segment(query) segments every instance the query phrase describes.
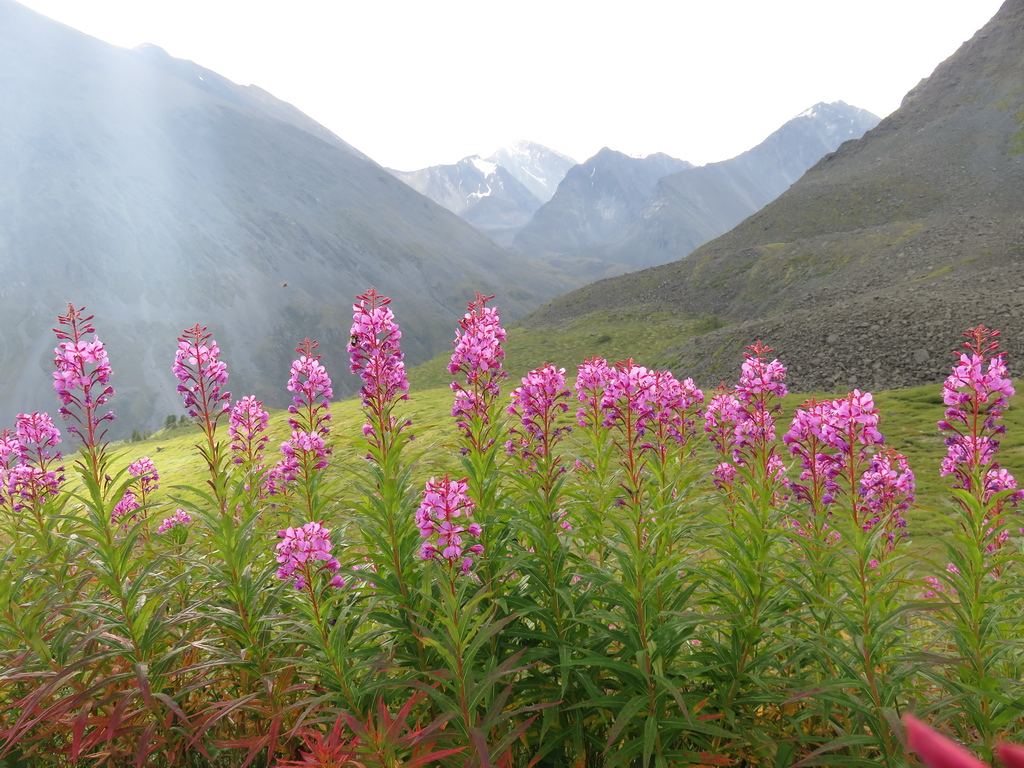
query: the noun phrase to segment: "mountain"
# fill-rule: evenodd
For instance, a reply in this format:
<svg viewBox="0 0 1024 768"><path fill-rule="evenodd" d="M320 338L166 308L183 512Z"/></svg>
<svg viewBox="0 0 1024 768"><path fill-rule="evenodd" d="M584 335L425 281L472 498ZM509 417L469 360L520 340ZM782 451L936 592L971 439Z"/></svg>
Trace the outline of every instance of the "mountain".
<svg viewBox="0 0 1024 768"><path fill-rule="evenodd" d="M784 194L726 234L675 262L593 284L551 303L523 322L558 327L593 312L643 309L716 316L716 323L729 325L666 350L664 361L707 382L734 377L743 346L761 338L790 366L790 386L798 391L901 387L938 381L948 372L951 350L960 346L962 330L982 323L1003 331L1002 341L1018 376L1024 359L1024 88L1024 0L1007 0L990 22L906 96L900 108L859 140L847 142L817 163Z"/></svg>
<svg viewBox="0 0 1024 768"><path fill-rule="evenodd" d="M520 229L529 222L535 211L551 197L564 175L576 162L570 158L533 142L521 141L498 150L486 160L476 155L467 157L454 164L434 166L414 171L389 170L392 174L435 202L460 216L501 245L509 246Z"/></svg>
<svg viewBox="0 0 1024 768"><path fill-rule="evenodd" d="M487 160L503 167L543 203L551 199L559 184L571 167L578 163L572 158L534 142L524 140L496 150Z"/></svg>
<svg viewBox="0 0 1024 768"><path fill-rule="evenodd" d="M55 409L51 372L54 320L71 302L95 314L98 332L111 350L119 429L152 428L182 409L171 371L177 334L198 322L209 327L223 350L236 396L253 392L275 407L287 404L286 381L294 347L306 336L318 339L338 395L355 389L345 353L353 297L372 286L393 298L410 364L448 348L457 322L475 289L495 295L505 317L514 317L553 296L565 285L554 275L501 249L465 222L414 191L314 121L260 89L239 86L191 62L176 61L151 45L132 51L111 46L39 15L10 0L0 0L0 223L0 323L5 330L0 348L0 419L9 422L17 411Z"/></svg>
<svg viewBox="0 0 1024 768"><path fill-rule="evenodd" d="M393 175L414 189L462 218L497 242L510 238L526 223L541 204L540 200L503 167L474 155L463 159L456 164L436 166L411 172L391 171Z"/></svg>
<svg viewBox="0 0 1024 768"><path fill-rule="evenodd" d="M729 160L683 170L660 178L646 205L618 240L588 255L635 269L662 264L681 257L732 228L780 195L822 157L835 150L845 141L858 138L879 123L878 116L840 101L833 103L819 103L790 120L755 147Z"/></svg>
<svg viewBox="0 0 1024 768"><path fill-rule="evenodd" d="M691 167L690 163L659 153L643 158L635 158L604 147L593 157L569 170L552 198L537 211L530 222L516 235L513 248L518 252L541 258L547 258L596 245L604 245L620 234L641 211L653 193L659 179L667 174Z"/></svg>

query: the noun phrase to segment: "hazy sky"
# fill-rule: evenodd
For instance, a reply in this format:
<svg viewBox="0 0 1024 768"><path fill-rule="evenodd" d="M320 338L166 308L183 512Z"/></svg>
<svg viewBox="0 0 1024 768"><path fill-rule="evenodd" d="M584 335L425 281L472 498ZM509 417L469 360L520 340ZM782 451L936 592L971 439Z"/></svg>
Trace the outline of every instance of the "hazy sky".
<svg viewBox="0 0 1024 768"><path fill-rule="evenodd" d="M898 107L903 95L996 13L1001 0L407 0L19 0L43 14L113 44L130 48L147 41L243 84L256 84L297 107L385 166L410 170L492 150L521 138L532 139L583 161L605 146L638 156L660 151L698 164L728 158L754 145L787 120L818 101L842 100L884 116Z"/></svg>

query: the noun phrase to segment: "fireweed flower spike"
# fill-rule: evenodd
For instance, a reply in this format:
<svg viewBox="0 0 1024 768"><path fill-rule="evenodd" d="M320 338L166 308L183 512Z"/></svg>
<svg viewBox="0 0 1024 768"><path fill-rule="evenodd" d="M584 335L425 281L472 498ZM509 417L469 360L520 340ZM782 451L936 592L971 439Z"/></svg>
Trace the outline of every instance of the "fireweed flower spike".
<svg viewBox="0 0 1024 768"><path fill-rule="evenodd" d="M151 493L158 489L159 474L153 461L148 457L143 457L129 465L128 471L131 476L141 478L136 488L141 505L145 505L149 503Z"/></svg>
<svg viewBox="0 0 1024 768"><path fill-rule="evenodd" d="M262 402L250 395L241 399L233 406L229 419L228 434L232 441L230 446L234 464L248 467L255 471L262 468L262 456L265 445L269 439L264 433L269 425L269 414L262 406Z"/></svg>
<svg viewBox="0 0 1024 768"><path fill-rule="evenodd" d="M197 419L208 435L212 435L218 421L230 408L230 393L222 390L228 379L227 366L219 360L220 349L205 328L197 324L179 337L173 370L180 382L177 389L190 416Z"/></svg>
<svg viewBox="0 0 1024 768"><path fill-rule="evenodd" d="M796 499L807 503L810 507L815 530L823 530L824 520L828 514L826 507L834 502L838 488L834 479L839 469L836 457L831 453L834 410L831 402L820 402L811 399L795 410L789 431L782 438L790 453L798 458L801 472L797 480L788 482L788 487Z"/></svg>
<svg viewBox="0 0 1024 768"><path fill-rule="evenodd" d="M112 511L110 521L112 525L120 525L121 529L127 531L137 520L137 512L141 506L139 501L135 494L132 490L128 489L117 503ZM120 538L116 534L114 538Z"/></svg>
<svg viewBox="0 0 1024 768"><path fill-rule="evenodd" d="M503 352L502 343L507 335L501 326L497 309L485 305L494 296L484 296L477 292L475 300L469 303L467 312L460 321L454 342L455 348L448 366L449 373L460 378L449 385L456 396L452 411L458 427L478 451L488 447L491 441L484 445L483 435L475 434L474 425L485 428L490 424L492 406L500 393L500 382L508 376L502 369Z"/></svg>
<svg viewBox="0 0 1024 768"><path fill-rule="evenodd" d="M291 437L280 446L285 458L274 469L287 481L300 478L306 491L307 502L311 503L310 486L317 472L327 468L332 450L326 442L330 432L330 399L333 395L332 382L325 369L319 362L320 356L313 352L318 343L307 338L296 350L300 356L292 364L287 390L294 393L288 423L292 430Z"/></svg>
<svg viewBox="0 0 1024 768"><path fill-rule="evenodd" d="M766 360L773 350L758 341L747 348L739 382L732 392L721 386L705 407L705 430L714 446L724 457L728 456L736 467L749 467L756 470L770 487L780 483L785 473L784 465L776 453L775 438L775 422L781 407L776 401L789 393L784 382L787 368L777 359ZM728 462L721 462L712 475L717 486L725 490L731 489L734 482L743 478L727 468Z"/></svg>
<svg viewBox="0 0 1024 768"><path fill-rule="evenodd" d="M39 506L58 493L64 480L64 468L60 452L53 450L61 441L61 435L48 414L36 412L32 414L18 414L14 436L6 436L0 449L5 455L3 463L5 471L3 492L16 512L25 509L39 510Z"/></svg>
<svg viewBox="0 0 1024 768"><path fill-rule="evenodd" d="M508 414L518 419L521 426L510 428L510 439L506 445L508 452L519 456L535 466L537 461L551 456L553 448L572 427L554 427L557 416L568 412L571 394L566 387L564 368L558 369L551 363L532 371L522 378L522 384L511 392L512 403L507 410Z"/></svg>
<svg viewBox="0 0 1024 768"><path fill-rule="evenodd" d="M964 333L967 352L959 354L959 361L943 385L943 401L948 406L944 419L938 422L938 428L950 434L946 439L947 455L941 465L941 474L954 476L953 487L966 490L978 498L984 498L987 481L993 470L1000 470L994 458L1006 426L998 423L1009 399L1014 393L1003 355L998 353L998 332L979 326Z"/></svg>
<svg viewBox="0 0 1024 768"><path fill-rule="evenodd" d="M179 507L173 515L164 519L157 529L156 534L164 534L178 526L184 526L191 522L191 516L184 510Z"/></svg>
<svg viewBox="0 0 1024 768"><path fill-rule="evenodd" d="M278 531L278 537L282 539L276 546L278 569L277 577L283 580L292 578L295 589L302 590L314 584L314 580L319 573L334 574L328 583L331 587L344 587L344 581L340 574L334 573L340 569L340 563L331 554L330 530L323 526L322 522L310 522L296 528L291 527Z"/></svg>
<svg viewBox="0 0 1024 768"><path fill-rule="evenodd" d="M577 421L582 428L595 428L603 424L604 416L601 405L604 390L613 375L614 371L603 358L594 357L585 360L583 364L578 366L578 375L575 385L578 399L582 405L577 412Z"/></svg>
<svg viewBox="0 0 1024 768"><path fill-rule="evenodd" d="M901 514L910 507L915 498L915 476L905 457L891 448L875 454L870 460L869 465L859 479L859 490L866 515L860 524L865 531L873 530L878 526L882 526L886 541L886 551L892 551L898 539L906 536L907 521Z"/></svg>
<svg viewBox="0 0 1024 768"><path fill-rule="evenodd" d="M699 407L704 403L704 394L689 377L680 383L669 371L658 371L653 373L654 379L648 395L652 407L650 419L645 422L644 427L650 434L649 442L664 461L671 446L676 445L683 447L690 443L695 433L696 418L700 415Z"/></svg>
<svg viewBox="0 0 1024 768"><path fill-rule="evenodd" d="M450 567L455 565L464 573L468 573L474 560L468 555L481 555L485 548L479 544L468 544L468 539L480 537L482 531L481 526L470 521L474 506L468 495L468 484L466 479L451 481L446 474L440 481L432 477L426 484L423 497L416 514L416 524L424 541L419 554L423 560L437 559L446 561Z"/></svg>
<svg viewBox="0 0 1024 768"><path fill-rule="evenodd" d="M106 461L103 441L106 433L103 423L114 420L114 414L104 408L115 391L110 384L111 368L103 343L99 340L91 323L93 316L69 303L67 315L58 316L59 327L53 329L59 342L55 350L54 388L61 402L60 415L66 421L70 421L68 431L78 436L84 445L87 459L81 465L97 484L102 485L106 470ZM86 339L86 334L94 334L91 341Z"/></svg>
<svg viewBox="0 0 1024 768"><path fill-rule="evenodd" d="M209 483L223 511L227 491L225 486L226 476L222 469L223 444L217 442L216 431L219 420L230 411L230 393L224 390L228 377L227 365L219 360L220 349L205 328L197 324L179 336L173 371L180 382L177 389L190 416L198 421L206 437L206 444L198 447L210 471Z"/></svg>
<svg viewBox="0 0 1024 768"><path fill-rule="evenodd" d="M363 406L369 411L367 424L363 428L364 434L377 451L383 453L392 442L383 435L402 432L391 414L396 399L407 399L409 386L405 371L400 341L402 335L389 306L391 299L378 295L372 287L367 293L357 296L358 303L353 305L353 324L350 331L350 341L347 348L350 355L350 371L362 378L363 384L359 391Z"/></svg>

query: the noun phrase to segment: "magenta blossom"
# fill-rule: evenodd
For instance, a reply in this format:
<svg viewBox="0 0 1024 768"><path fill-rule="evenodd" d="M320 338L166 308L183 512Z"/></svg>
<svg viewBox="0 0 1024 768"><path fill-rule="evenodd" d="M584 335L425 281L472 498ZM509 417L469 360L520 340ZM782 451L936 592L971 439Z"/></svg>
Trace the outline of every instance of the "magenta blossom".
<svg viewBox="0 0 1024 768"><path fill-rule="evenodd" d="M112 411L100 416L101 411L115 391L110 384L111 368L103 343L99 340L91 323L93 315L84 316L84 307L79 310L69 303L68 314L58 317L60 328L53 329L60 344L55 349L54 387L61 402L60 414L65 421L72 419L75 423L68 426L68 431L79 436L87 447L94 447L102 440L105 432L98 431L101 424L114 418ZM94 334L91 342L86 339L86 334Z"/></svg>
<svg viewBox="0 0 1024 768"><path fill-rule="evenodd" d="M745 354L745 360L741 367L741 374L739 384L737 388L737 396L743 403L751 403L760 395L769 394L779 398L785 397L789 391L784 383L787 368L777 359L773 359L770 363L763 358L773 350L762 346L759 340L754 346L748 347L754 354Z"/></svg>
<svg viewBox="0 0 1024 768"><path fill-rule="evenodd" d="M959 362L943 385L943 400L948 407L944 419L938 422L938 429L951 434L946 438L947 455L942 463L941 474L955 477L953 487L967 490L978 497L985 498L990 471L999 469L995 455L1005 428L999 421L1009 399L1014 393L1003 355L998 353L998 332L980 326L964 333L967 352L959 355Z"/></svg>
<svg viewBox="0 0 1024 768"><path fill-rule="evenodd" d="M279 566L277 577L282 580L292 578L294 586L297 590L302 590L312 583L318 573L323 572L334 574L329 583L333 587L342 587L346 584L340 574L334 573L340 569L339 562L331 554L330 530L323 526L322 522L309 522L298 528L291 527L278 531L278 537L283 540L276 545L277 559Z"/></svg>
<svg viewBox="0 0 1024 768"><path fill-rule="evenodd" d="M910 507L915 497L915 477L905 457L891 448L877 453L870 459L869 465L859 479L859 489L862 504L867 511L861 523L862 530L869 531L882 526L889 552L893 549L897 539L905 537L907 523L901 514Z"/></svg>
<svg viewBox="0 0 1024 768"><path fill-rule="evenodd" d="M326 469L332 451L325 441L330 432L330 399L333 393L331 380L323 366L319 362L319 355L313 354L318 342L307 340L296 349L300 356L292 365L287 389L295 394L289 410L288 425L292 428L291 437L280 446L285 458L280 465L282 476L290 478L301 476L308 481L316 470Z"/></svg>
<svg viewBox="0 0 1024 768"><path fill-rule="evenodd" d="M228 374L226 364L219 360L220 349L205 328L197 324L179 336L173 371L180 382L176 390L182 395L184 405L191 417L198 419L209 434L223 414L230 410L230 393L221 389L227 384Z"/></svg>
<svg viewBox="0 0 1024 768"><path fill-rule="evenodd" d="M689 377L680 383L669 371L658 371L653 373L653 380L647 394L651 408L649 417L642 426L651 436L650 443L664 458L670 444L684 446L691 442L696 430L696 420L701 414L700 407L704 402L704 394Z"/></svg>
<svg viewBox="0 0 1024 768"><path fill-rule="evenodd" d="M131 489L127 489L122 497L113 508L110 521L112 525L119 525L123 530L127 530L137 519L137 514L141 505L137 497Z"/></svg>
<svg viewBox="0 0 1024 768"><path fill-rule="evenodd" d="M468 555L481 555L485 549L479 544L468 544L468 539L480 537L482 531L480 525L470 521L474 506L468 495L468 479L450 480L446 474L440 481L432 477L426 484L423 497L416 514L416 524L424 541L420 555L423 560L443 559L450 565L457 565L463 573L468 573L474 560Z"/></svg>
<svg viewBox="0 0 1024 768"><path fill-rule="evenodd" d="M745 420L741 402L733 392L719 388L711 397L704 410L705 423L704 430L717 451L723 455L731 455L744 438L743 424Z"/></svg>
<svg viewBox="0 0 1024 768"><path fill-rule="evenodd" d="M604 422L604 415L601 406L604 390L614 374L614 370L603 358L593 357L585 360L583 364L578 366L578 375L575 384L578 399L583 405L578 409L577 420L580 426L586 428L599 426Z"/></svg>
<svg viewBox="0 0 1024 768"><path fill-rule="evenodd" d="M261 462L263 450L269 438L264 434L269 425L269 414L262 406L262 402L250 395L242 398L233 406L229 419L228 433L231 439L231 450L234 455L233 462L238 465L246 465L257 471L262 468Z"/></svg>
<svg viewBox="0 0 1024 768"><path fill-rule="evenodd" d="M490 423L492 405L500 393L500 382L508 376L502 369L502 361L505 355L502 346L507 334L501 325L497 309L485 305L494 296L484 296L477 292L475 300L468 303L468 311L459 322L459 328L454 341L455 347L448 368L449 373L459 378L449 385L455 396L452 411L453 418L457 419L457 426L468 438L473 439L473 422L478 421L485 425Z"/></svg>
<svg viewBox="0 0 1024 768"><path fill-rule="evenodd" d="M156 533L163 534L178 526L184 526L191 522L191 517L184 509L178 508L175 514L164 519L158 527Z"/></svg>
<svg viewBox="0 0 1024 768"><path fill-rule="evenodd" d="M568 412L571 393L566 387L565 368L558 369L551 363L529 372L522 380L522 384L511 392L512 403L508 408L508 415L518 418L521 427L510 427L510 439L506 445L508 451L531 461L551 455L553 448L572 427L555 427L557 416Z"/></svg>
<svg viewBox="0 0 1024 768"><path fill-rule="evenodd" d="M140 500L142 505L148 504L150 494L158 489L159 474L153 461L147 455L129 465L128 471L131 476L140 478L139 484L136 486L139 492Z"/></svg>
<svg viewBox="0 0 1024 768"><path fill-rule="evenodd" d="M19 414L16 419L16 427L14 433L5 430L0 441L1 470L5 493L15 511L36 507L57 494L65 478L60 452L53 450L61 441L60 433L47 413L36 413L30 414Z"/></svg>
<svg viewBox="0 0 1024 768"><path fill-rule="evenodd" d="M789 430L782 438L790 453L799 459L801 472L797 480L788 482L788 487L797 499L809 504L814 515L820 514L825 506L833 503L838 489L835 479L843 466L837 456L832 453L835 415L833 402L819 402L812 399L796 410Z"/></svg>
<svg viewBox="0 0 1024 768"><path fill-rule="evenodd" d="M367 293L357 296L358 303L353 305L353 322L348 350L350 354L350 370L361 377L364 383L360 391L363 407L381 408L398 398L407 399L408 386L400 343L402 334L388 305L392 299L378 295L372 287Z"/></svg>
<svg viewBox="0 0 1024 768"><path fill-rule="evenodd" d="M788 392L785 385L786 367L776 359L766 360L772 350L758 341L747 348L739 382L733 390L728 390L723 383L714 393L704 410L704 430L721 456L729 462L722 462L712 474L716 486L725 490L731 489L733 482L746 482L747 478L755 477L776 497L780 492L774 488L784 481L785 469L778 455L775 440L775 423L781 407L776 401ZM737 467L745 467L749 471L741 475L722 466L730 462Z"/></svg>

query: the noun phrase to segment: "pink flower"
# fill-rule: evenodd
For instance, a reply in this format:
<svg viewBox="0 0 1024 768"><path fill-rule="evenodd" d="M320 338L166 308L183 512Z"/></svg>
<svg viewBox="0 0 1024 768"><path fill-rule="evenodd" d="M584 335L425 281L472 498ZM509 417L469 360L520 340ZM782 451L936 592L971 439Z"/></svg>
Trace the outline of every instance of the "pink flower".
<svg viewBox="0 0 1024 768"><path fill-rule="evenodd" d="M391 403L397 398L407 399L406 393L409 387L400 346L401 332L388 305L392 299L378 295L372 287L367 293L357 296L358 303L353 305L353 322L348 350L350 354L350 370L361 377L364 383L360 393L364 407L380 406Z"/></svg>
<svg viewBox="0 0 1024 768"><path fill-rule="evenodd" d="M158 489L159 474L153 461L148 457L143 457L129 465L128 470L129 474L141 479L137 487L141 498L141 504L145 505L148 501L150 494Z"/></svg>
<svg viewBox="0 0 1024 768"><path fill-rule="evenodd" d="M654 433L657 439L652 441L663 456L669 443L685 445L690 442L696 431L696 418L701 415L699 408L704 402L704 394L689 377L680 383L669 371L658 371L653 374L653 382L647 394L651 406L650 417L643 425L647 431Z"/></svg>
<svg viewBox="0 0 1024 768"><path fill-rule="evenodd" d="M38 506L58 493L65 478L60 452L51 450L61 442L60 433L47 413L36 413L30 414L19 414L16 419L16 427L14 433L4 430L0 439L0 480L13 509L17 511Z"/></svg>
<svg viewBox="0 0 1024 768"><path fill-rule="evenodd" d="M278 567L277 577L282 580L292 578L294 586L298 591L311 584L318 572L336 573L340 567L338 561L331 554L330 530L323 526L322 522L309 522L298 528L289 528L278 531L278 537L282 539L276 547ZM335 574L329 582L329 586L344 587L344 581L339 574Z"/></svg>
<svg viewBox="0 0 1024 768"><path fill-rule="evenodd" d="M784 469L776 453L775 438L775 421L781 406L771 401L788 393L783 381L787 369L775 358L769 363L766 358L773 351L758 341L747 349L739 383L731 392L723 385L715 392L704 410L704 429L718 452L738 466L752 466L763 472L763 481L773 485L782 481ZM717 486L724 489L730 486L736 476L726 477L720 464L713 474Z"/></svg>
<svg viewBox="0 0 1024 768"><path fill-rule="evenodd" d="M531 460L550 455L554 446L571 427L554 427L557 416L568 412L571 393L566 387L564 368L558 369L551 363L530 372L521 380L522 384L511 392L512 403L508 408L508 414L518 419L522 427L510 427L511 439L505 444L509 452Z"/></svg>
<svg viewBox="0 0 1024 768"><path fill-rule="evenodd" d="M614 369L610 367L604 359L595 357L586 360L578 368L578 375L575 385L578 400L584 405L577 411L577 419L580 426L585 428L599 425L605 420L600 408L604 390L614 374Z"/></svg>
<svg viewBox="0 0 1024 768"><path fill-rule="evenodd" d="M786 375L786 367L775 358L769 363L763 358L773 350L763 346L759 340L754 346L748 348L754 354L745 354L745 360L741 368L741 374L739 384L737 388L737 395L742 402L751 403L758 395L769 394L779 398L785 397L789 391L783 381Z"/></svg>
<svg viewBox="0 0 1024 768"><path fill-rule="evenodd" d="M734 464L727 462L720 462L711 473L715 486L721 490L725 491L729 491L735 482L738 473L738 469Z"/></svg>
<svg viewBox="0 0 1024 768"><path fill-rule="evenodd" d="M796 498L809 504L814 514L822 512L822 507L834 502L838 487L834 479L840 472L842 463L835 454L825 452L832 448L835 429L835 410L832 402L819 402L812 399L796 410L789 430L782 438L790 453L799 458L801 471L797 481L789 481L788 486Z"/></svg>
<svg viewBox="0 0 1024 768"><path fill-rule="evenodd" d="M862 393L856 389L845 397L832 401L833 416L830 421L831 429L822 433L825 439L835 448L848 455L854 451L854 445L872 446L884 443L884 438L877 429L879 415L874 403L872 394L868 392Z"/></svg>
<svg viewBox="0 0 1024 768"><path fill-rule="evenodd" d="M424 541L420 555L423 560L444 559L451 565L458 565L463 573L467 573L474 562L468 555L481 555L484 550L481 544L468 544L469 539L479 537L482 531L480 525L469 521L474 507L468 495L468 479L450 480L446 474L440 481L433 478L427 481L422 500L416 514L416 524Z"/></svg>
<svg viewBox="0 0 1024 768"><path fill-rule="evenodd" d="M5 473L5 489L13 510L18 511L37 507L56 495L64 481L63 468L50 469L22 462Z"/></svg>
<svg viewBox="0 0 1024 768"><path fill-rule="evenodd" d="M460 321L454 342L455 348L448 366L449 373L460 378L449 385L455 395L452 416L457 419L457 427L468 437L473 438L471 423L475 420L481 420L483 424L489 423L491 405L500 393L500 382L508 376L502 369L502 361L505 355L502 346L507 334L501 325L497 309L485 305L494 296L484 296L477 291L476 299L468 304L468 311Z"/></svg>
<svg viewBox="0 0 1024 768"><path fill-rule="evenodd" d="M219 360L220 349L205 328L197 324L179 336L173 371L180 382L176 390L183 396L183 403L190 416L199 419L207 433L211 432L222 415L230 409L230 392L222 391L222 387L227 384L228 374L226 364Z"/></svg>
<svg viewBox="0 0 1024 768"><path fill-rule="evenodd" d="M332 450L325 442L330 432L330 398L333 394L331 380L314 352L317 342L307 339L296 350L300 356L292 365L287 389L295 393L292 404L289 408L290 417L288 422L292 429L291 437L281 445L281 451L285 455L284 470L291 475L303 474L308 480L314 470L326 469Z"/></svg>
<svg viewBox="0 0 1024 768"><path fill-rule="evenodd" d="M16 418L15 430L19 441L26 450L34 449L37 454L45 452L47 448L56 447L61 441L61 435L48 414L36 412L32 414L19 414Z"/></svg>
<svg viewBox="0 0 1024 768"><path fill-rule="evenodd" d="M55 349L54 386L62 405L59 412L63 419L77 422L68 426L68 431L79 436L87 447L93 447L102 441L105 431L98 432L101 423L114 419L112 411L100 416L99 412L115 392L110 384L111 368L103 343L99 340L91 323L93 315L84 316L84 307L79 310L69 303L67 315L58 317L60 328L53 329L60 344ZM84 335L93 333L93 341L87 341Z"/></svg>
<svg viewBox="0 0 1024 768"><path fill-rule="evenodd" d="M191 517L184 509L178 508L174 515L164 519L157 529L156 534L163 534L178 526L182 526L191 522Z"/></svg>
<svg viewBox="0 0 1024 768"><path fill-rule="evenodd" d="M715 448L724 455L732 452L736 446L743 433L740 425L744 418L740 402L734 393L718 389L708 402L704 412L705 422L704 429Z"/></svg>
<svg viewBox="0 0 1024 768"><path fill-rule="evenodd" d="M907 524L901 513L910 507L915 497L915 477L904 456L891 448L875 454L858 481L862 504L866 508L867 516L862 523L863 530L873 530L876 525L883 524L890 551L895 544L896 539L906 536L905 528Z"/></svg>
<svg viewBox="0 0 1024 768"><path fill-rule="evenodd" d="M228 433L232 441L230 448L234 455L233 462L239 465L245 464L258 471L261 467L261 456L268 438L264 433L269 425L269 414L262 406L262 402L250 395L239 400L232 409L229 419Z"/></svg>
<svg viewBox="0 0 1024 768"><path fill-rule="evenodd" d="M947 455L942 463L941 474L955 476L953 487L965 489L977 495L985 496L985 488L976 488L978 471L999 469L994 457L1006 427L998 423L1009 399L1014 393L1002 353L998 354L998 333L980 325L964 333L968 340L963 344L969 352L958 355L959 362L943 385L943 399L948 407L944 419L938 422L938 429L951 433L946 439ZM988 485L987 480L982 480L983 485Z"/></svg>
<svg viewBox="0 0 1024 768"><path fill-rule="evenodd" d="M137 512L141 506L137 498L131 489L127 489L122 497L113 508L110 521L112 525L120 525L123 530L127 530L137 519Z"/></svg>
<svg viewBox="0 0 1024 768"><path fill-rule="evenodd" d="M928 588L924 591L923 596L926 599L934 599L943 594L956 595L956 590L950 577L959 575L959 570L954 564L949 563L945 569L948 576L926 576L924 579Z"/></svg>

